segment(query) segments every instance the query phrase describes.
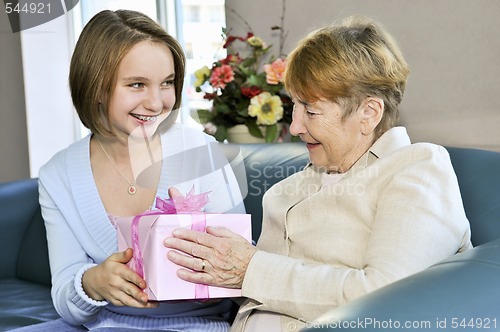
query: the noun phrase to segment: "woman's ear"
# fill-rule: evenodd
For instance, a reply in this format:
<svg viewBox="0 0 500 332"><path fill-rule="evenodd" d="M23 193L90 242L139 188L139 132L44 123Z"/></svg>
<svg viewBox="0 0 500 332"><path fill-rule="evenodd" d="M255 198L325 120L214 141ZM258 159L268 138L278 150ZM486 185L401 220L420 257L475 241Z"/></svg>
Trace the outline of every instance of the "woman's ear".
<svg viewBox="0 0 500 332"><path fill-rule="evenodd" d="M384 102L381 98L375 97L367 97L363 104L362 113L361 130L363 134L367 136L372 134L377 126L380 122L382 118L384 111Z"/></svg>

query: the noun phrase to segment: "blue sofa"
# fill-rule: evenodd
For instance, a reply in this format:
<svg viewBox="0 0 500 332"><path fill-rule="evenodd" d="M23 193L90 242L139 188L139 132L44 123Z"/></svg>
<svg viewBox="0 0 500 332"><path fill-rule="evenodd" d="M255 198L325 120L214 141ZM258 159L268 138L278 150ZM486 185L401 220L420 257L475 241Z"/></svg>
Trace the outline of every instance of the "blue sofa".
<svg viewBox="0 0 500 332"><path fill-rule="evenodd" d="M309 328L333 329L335 322L363 317L398 320L425 319L432 316L434 325L437 319L447 319L450 325L454 314L457 318L468 315L493 318L496 311L498 331L500 327L500 153L462 148L448 148L458 176L466 211L471 223L474 244L477 248L444 261L418 274L395 283L332 311L330 318L323 326L319 326L320 320L308 323ZM0 331L7 331L14 328L51 320L58 317L52 305L50 294L50 275L44 226L38 203L37 179L29 179L0 184L0 250ZM240 184L248 189L245 201L246 210L252 214L253 237L256 241L260 233L262 216L261 201L263 193L273 184L302 169L309 159L304 145L297 143L253 144L237 146L242 151L247 182Z"/></svg>

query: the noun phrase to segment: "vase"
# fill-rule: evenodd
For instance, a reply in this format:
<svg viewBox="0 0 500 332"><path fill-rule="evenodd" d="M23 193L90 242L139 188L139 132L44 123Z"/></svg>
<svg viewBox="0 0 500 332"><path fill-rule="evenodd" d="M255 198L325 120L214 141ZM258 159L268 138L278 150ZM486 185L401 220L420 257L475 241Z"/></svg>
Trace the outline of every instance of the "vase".
<svg viewBox="0 0 500 332"><path fill-rule="evenodd" d="M239 144L260 143L266 143L265 138L259 138L254 136L250 134L248 128L244 124L240 124L234 126L227 129L227 141L231 143ZM278 133L282 132L283 125L282 123L278 123ZM259 126L265 137L266 130L266 126ZM275 142L276 142L280 135L277 135Z"/></svg>

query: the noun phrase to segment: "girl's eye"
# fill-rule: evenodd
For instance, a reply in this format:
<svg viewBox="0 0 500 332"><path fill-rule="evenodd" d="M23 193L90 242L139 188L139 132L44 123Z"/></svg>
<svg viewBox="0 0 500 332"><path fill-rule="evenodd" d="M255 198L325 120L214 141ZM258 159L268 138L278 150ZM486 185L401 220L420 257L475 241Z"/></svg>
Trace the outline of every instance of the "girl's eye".
<svg viewBox="0 0 500 332"><path fill-rule="evenodd" d="M170 87L174 85L174 81L172 80L168 80L164 82L163 81L162 86L166 87Z"/></svg>
<svg viewBox="0 0 500 332"><path fill-rule="evenodd" d="M140 88L144 87L144 84L142 83L133 83L129 85L130 87L135 88Z"/></svg>

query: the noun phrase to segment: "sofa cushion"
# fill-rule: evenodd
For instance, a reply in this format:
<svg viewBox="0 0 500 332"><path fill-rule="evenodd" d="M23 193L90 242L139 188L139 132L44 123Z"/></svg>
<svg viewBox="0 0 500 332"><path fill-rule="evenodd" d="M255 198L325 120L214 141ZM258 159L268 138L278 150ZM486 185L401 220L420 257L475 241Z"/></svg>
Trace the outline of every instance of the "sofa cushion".
<svg viewBox="0 0 500 332"><path fill-rule="evenodd" d="M50 289L48 287L17 279L2 279L0 282L0 293L2 296L0 303L0 330L5 331L24 326L52 320L60 318L53 306L50 294Z"/></svg>

